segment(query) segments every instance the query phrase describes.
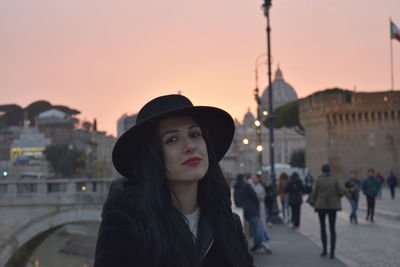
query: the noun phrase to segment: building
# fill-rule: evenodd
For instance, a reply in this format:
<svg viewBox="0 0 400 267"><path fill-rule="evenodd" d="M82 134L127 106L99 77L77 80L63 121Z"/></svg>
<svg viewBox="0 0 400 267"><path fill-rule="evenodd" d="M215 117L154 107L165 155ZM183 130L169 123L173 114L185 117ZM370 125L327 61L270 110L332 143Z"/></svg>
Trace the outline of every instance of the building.
<svg viewBox="0 0 400 267"><path fill-rule="evenodd" d="M117 122L117 137L121 136L124 132L136 124L136 122L137 114L132 115L128 116L129 115L125 114L121 116L121 117Z"/></svg>
<svg viewBox="0 0 400 267"><path fill-rule="evenodd" d="M14 139L17 138L22 130L23 126L11 126L4 128L0 129L0 160L3 161L9 161L10 159L10 147Z"/></svg>
<svg viewBox="0 0 400 267"><path fill-rule="evenodd" d="M95 155L96 159L95 166L95 176L102 178L110 177L114 177L118 176L117 171L113 168L112 159L112 150L114 146L116 140L112 135L108 135L104 132L98 132L96 131L92 133L92 140L96 145Z"/></svg>
<svg viewBox="0 0 400 267"><path fill-rule="evenodd" d="M14 139L10 145L10 161L11 165L10 172L11 176L20 177L21 173L28 172L42 173L47 174L49 171L47 162L44 155L44 151L47 146L51 144L50 138L46 138L44 134L39 132L37 128L29 127L29 121L25 121L24 126L21 130L20 134Z"/></svg>
<svg viewBox="0 0 400 267"><path fill-rule="evenodd" d="M258 154L256 148L259 143L257 138L255 122L256 117L249 109L245 115L242 122L235 120L236 129L233 143L226 157L222 160L220 165L224 172L229 174L230 177L234 177L239 173L253 173L260 170ZM295 150L304 149L305 144L304 137L291 128L282 128L280 129L274 129L275 157L275 163L289 163L291 155ZM271 85L273 89L273 108L275 109L290 102L298 100L297 94L293 87L284 80L282 72L279 67L275 73L274 80ZM263 148L262 152L262 164L264 167L269 166L270 159L269 142L269 131L265 126L261 126L261 143ZM266 88L262 94L261 101L261 116L264 121L268 112L269 88ZM235 155L236 162L232 165L232 154Z"/></svg>
<svg viewBox="0 0 400 267"><path fill-rule="evenodd" d="M346 92L334 94L326 94L314 95L301 100L299 108L301 125L305 128L306 136L306 165L314 176L320 173L321 164L329 163L333 173L343 179L348 178L350 171L355 170L359 177L365 177L368 168L372 168L386 176L391 169L400 175L400 91L387 91L383 92L366 93Z"/></svg>
<svg viewBox="0 0 400 267"><path fill-rule="evenodd" d="M68 144L72 142L73 136L73 132L75 127L74 125L76 121L67 114L59 110L55 109L51 109L41 113L36 117L36 126L40 132L44 133L46 137L50 138L52 140L52 144Z"/></svg>

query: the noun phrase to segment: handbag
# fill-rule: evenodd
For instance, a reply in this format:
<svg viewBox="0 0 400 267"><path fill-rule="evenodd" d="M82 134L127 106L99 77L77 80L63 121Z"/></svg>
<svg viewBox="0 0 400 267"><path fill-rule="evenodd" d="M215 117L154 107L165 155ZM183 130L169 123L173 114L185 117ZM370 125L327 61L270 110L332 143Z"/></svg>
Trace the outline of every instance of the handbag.
<svg viewBox="0 0 400 267"><path fill-rule="evenodd" d="M306 200L306 202L312 206L313 207L314 207L316 199L315 200L315 195L313 194L309 194Z"/></svg>

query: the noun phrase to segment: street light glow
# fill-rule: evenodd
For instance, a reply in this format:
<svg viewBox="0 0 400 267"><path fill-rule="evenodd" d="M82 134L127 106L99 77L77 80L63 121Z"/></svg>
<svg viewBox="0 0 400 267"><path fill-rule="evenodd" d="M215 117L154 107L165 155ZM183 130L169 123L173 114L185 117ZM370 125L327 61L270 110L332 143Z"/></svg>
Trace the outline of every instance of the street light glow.
<svg viewBox="0 0 400 267"><path fill-rule="evenodd" d="M268 115L268 111L263 111L263 115L266 116Z"/></svg>
<svg viewBox="0 0 400 267"><path fill-rule="evenodd" d="M263 149L262 145L257 145L257 148L256 148L258 152L261 152Z"/></svg>
<svg viewBox="0 0 400 267"><path fill-rule="evenodd" d="M249 145L249 141L246 137L244 140L243 138L243 144L247 145L248 143Z"/></svg>
<svg viewBox="0 0 400 267"><path fill-rule="evenodd" d="M259 127L261 124L259 120L255 120L255 122L254 122L256 127Z"/></svg>
<svg viewBox="0 0 400 267"><path fill-rule="evenodd" d="M86 185L84 185L81 187L82 191L86 191L87 189Z"/></svg>

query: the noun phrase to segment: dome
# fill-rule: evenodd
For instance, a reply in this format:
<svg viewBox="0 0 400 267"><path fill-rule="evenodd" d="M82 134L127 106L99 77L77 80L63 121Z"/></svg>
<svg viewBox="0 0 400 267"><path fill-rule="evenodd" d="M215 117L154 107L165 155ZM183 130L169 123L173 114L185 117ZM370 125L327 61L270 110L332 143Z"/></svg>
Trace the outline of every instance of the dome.
<svg viewBox="0 0 400 267"><path fill-rule="evenodd" d="M273 106L274 110L278 107L290 102L297 100L298 98L297 94L293 87L284 81L282 72L279 67L278 67L275 73L275 78L273 82L272 81L273 95ZM263 110L269 111L269 88L266 88L262 95L261 99L262 103Z"/></svg>
<svg viewBox="0 0 400 267"><path fill-rule="evenodd" d="M66 119L65 118L67 114L66 113L56 109L51 109L41 113L38 115L39 119L50 118Z"/></svg>
<svg viewBox="0 0 400 267"><path fill-rule="evenodd" d="M243 125L248 126L252 126L254 123L255 119L254 115L250 112L250 109L248 109L248 111L245 115L243 121Z"/></svg>

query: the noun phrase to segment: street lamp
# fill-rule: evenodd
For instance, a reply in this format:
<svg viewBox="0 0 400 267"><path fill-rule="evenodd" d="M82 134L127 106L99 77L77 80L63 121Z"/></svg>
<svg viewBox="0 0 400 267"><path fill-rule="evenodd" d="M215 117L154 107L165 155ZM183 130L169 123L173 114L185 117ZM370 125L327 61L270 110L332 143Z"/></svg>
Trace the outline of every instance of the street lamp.
<svg viewBox="0 0 400 267"><path fill-rule="evenodd" d="M257 120L255 121L257 140L258 144L257 148L258 154L259 169L262 173L262 165L263 167L262 160L262 149L258 151L258 147L262 147L262 141L261 124L260 119L261 121L261 99L259 96L259 90L257 86L255 89L255 98L257 105Z"/></svg>
<svg viewBox="0 0 400 267"><path fill-rule="evenodd" d="M268 126L269 130L269 142L270 164L270 175L272 183L272 191L273 195L272 197L273 201L272 210L272 216L271 220L276 223L282 223L282 221L278 215L279 211L277 205L277 191L275 171L274 154L274 137L273 118L274 120L273 113L273 92L272 81L271 74L272 76L271 67L271 52L270 31L271 31L269 19L269 10L272 4L272 0L265 0L262 6L267 22L266 28L267 40L267 56L268 74L268 78L269 108L267 115Z"/></svg>

